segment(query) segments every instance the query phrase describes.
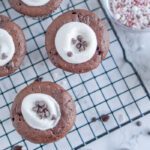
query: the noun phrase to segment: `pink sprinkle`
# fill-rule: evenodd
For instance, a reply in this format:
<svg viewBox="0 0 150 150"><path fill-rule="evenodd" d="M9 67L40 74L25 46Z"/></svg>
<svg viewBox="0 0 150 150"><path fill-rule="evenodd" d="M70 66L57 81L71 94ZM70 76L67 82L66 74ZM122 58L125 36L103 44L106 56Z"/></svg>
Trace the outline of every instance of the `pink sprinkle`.
<svg viewBox="0 0 150 150"><path fill-rule="evenodd" d="M115 19L119 21L122 24L128 27L136 29L142 29L149 28L150 26L150 0L110 0L111 9L114 15Z"/></svg>

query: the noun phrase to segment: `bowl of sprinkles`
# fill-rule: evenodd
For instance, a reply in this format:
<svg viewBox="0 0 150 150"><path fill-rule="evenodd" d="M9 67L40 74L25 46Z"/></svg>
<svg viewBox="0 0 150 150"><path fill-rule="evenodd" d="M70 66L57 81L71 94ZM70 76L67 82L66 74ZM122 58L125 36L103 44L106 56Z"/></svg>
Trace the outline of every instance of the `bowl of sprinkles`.
<svg viewBox="0 0 150 150"><path fill-rule="evenodd" d="M112 19L118 24L122 26L123 28L134 31L150 31L150 0L106 0L106 8L111 18Z"/></svg>

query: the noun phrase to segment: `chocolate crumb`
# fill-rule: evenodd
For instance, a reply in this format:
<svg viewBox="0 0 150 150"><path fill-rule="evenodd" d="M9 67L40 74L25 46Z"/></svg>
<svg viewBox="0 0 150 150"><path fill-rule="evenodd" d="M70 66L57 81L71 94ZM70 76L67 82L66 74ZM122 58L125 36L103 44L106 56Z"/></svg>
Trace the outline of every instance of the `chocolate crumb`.
<svg viewBox="0 0 150 150"><path fill-rule="evenodd" d="M104 122L107 122L109 119L110 118L109 115L105 114L101 116L100 117L99 119Z"/></svg>
<svg viewBox="0 0 150 150"><path fill-rule="evenodd" d="M22 146L15 146L11 149L14 150L22 150Z"/></svg>
<svg viewBox="0 0 150 150"><path fill-rule="evenodd" d="M136 124L138 127L142 126L142 122L141 121L137 121Z"/></svg>
<svg viewBox="0 0 150 150"><path fill-rule="evenodd" d="M70 50L68 53L67 51L67 56L70 57L74 56L73 55L73 54Z"/></svg>
<svg viewBox="0 0 150 150"><path fill-rule="evenodd" d="M91 120L91 122L96 122L97 121L96 117L93 117Z"/></svg>

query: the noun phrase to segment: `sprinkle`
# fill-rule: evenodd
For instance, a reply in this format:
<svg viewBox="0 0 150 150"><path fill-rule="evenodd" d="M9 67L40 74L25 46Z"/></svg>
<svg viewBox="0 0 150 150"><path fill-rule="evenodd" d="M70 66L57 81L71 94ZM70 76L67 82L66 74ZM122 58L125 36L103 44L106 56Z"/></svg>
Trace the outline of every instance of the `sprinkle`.
<svg viewBox="0 0 150 150"><path fill-rule="evenodd" d="M150 0L111 0L110 3L110 7L112 11L114 14L114 18L120 22L121 23L128 27L139 29L144 29L150 27Z"/></svg>

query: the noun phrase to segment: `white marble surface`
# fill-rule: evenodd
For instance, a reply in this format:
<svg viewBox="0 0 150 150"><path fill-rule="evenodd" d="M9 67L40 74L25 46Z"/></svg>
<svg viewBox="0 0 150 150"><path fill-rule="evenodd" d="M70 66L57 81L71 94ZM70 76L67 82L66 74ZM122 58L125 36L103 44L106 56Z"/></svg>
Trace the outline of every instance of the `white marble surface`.
<svg viewBox="0 0 150 150"><path fill-rule="evenodd" d="M110 47L111 53L109 53L106 60L95 70L86 74L81 75L71 74L54 67L48 59L45 46L44 32L49 24L53 21L50 17L40 22L31 18L22 16L14 11L9 5L8 0L0 1L0 11L4 10L3 3L5 3L6 8L10 8L8 12L4 12L5 16L9 14L12 19L13 20L20 25L24 32L26 37L28 54L25 59L21 67L22 73L18 72L10 77L8 78L4 78L0 83L1 92L6 94L0 96L1 103L0 104L0 118L3 122L3 125L0 125L0 135L8 134L11 144L5 135L0 139L1 150L11 145L15 145L17 143L26 147L30 150L36 149L41 150L40 145L31 143L28 141L22 142L22 138L14 129L11 123L9 110L17 92L26 87L26 83L30 84L38 75L43 77L45 81L51 81L62 85L72 96L74 100L79 99L76 101L77 113L76 127L84 126L68 134L67 137L62 139L54 144L50 144L43 146L43 150L56 150L56 148L61 150L63 144L63 150L70 150L71 148L68 142L69 139L71 146L75 147L89 140L95 138L91 131L91 128L96 136L105 133L105 129L100 121L95 123L90 123L93 116L98 118L98 115L101 115L105 113L110 113L110 108L108 108L107 101L113 112L115 111L114 115L117 120L118 124L124 123L125 122L139 115L137 108L133 101L134 100L143 99L137 102L140 107L140 111L145 112L150 110L150 102L148 98L141 98L145 95L143 88L139 85L139 82L130 65L124 61L121 48L117 40L106 19L104 19L107 29L109 29L111 46ZM141 129L135 127L135 126L130 124L125 127L114 132L94 142L87 147L82 149L88 150L117 150L126 145L132 136L139 134ZM75 0L77 1L72 1L76 8L82 8L89 9L93 11L102 18L105 17L96 0L89 0L86 4L84 0ZM148 50L146 55L147 59L145 59L144 53L142 56L142 50L137 57L137 53L133 52L132 62L134 57L141 61L146 60L146 67L149 59ZM150 150L145 148L149 142L149 138L142 135L138 138L145 145L139 150ZM111 114L110 122L105 125L106 129L109 130L117 126L115 121ZM63 0L62 9L65 9L68 3L72 6L69 0ZM142 118L143 126L146 124L149 125L149 117ZM127 91L121 96L122 105L118 99L118 94ZM120 114L124 116L124 120L119 123L119 118ZM61 14L61 10L58 10L54 17ZM138 85L138 87L129 91L128 89ZM128 113L128 118L124 111L125 106ZM143 127L143 134L149 127ZM91 93L91 97L87 96L87 91ZM115 99L110 100L111 96L115 96ZM127 106L130 102L134 105ZM80 113L82 109L86 113ZM97 105L96 110L94 109L94 105ZM30 32L28 30L28 24L30 27ZM80 136L82 136L83 142L81 141ZM100 86L103 90L98 90ZM36 39L32 37L36 35ZM128 49L129 56L131 54ZM150 69L146 69L148 73ZM145 75L149 77L149 73ZM136 150L131 148L128 150ZM136 68L139 72L139 67ZM148 82L148 79L143 81ZM131 135L130 131L134 132ZM92 78L96 77L94 81ZM131 127L135 128L134 131ZM33 35L30 35L31 31ZM120 74L118 67L120 68ZM10 107L6 104L6 101ZM5 126L5 132L3 129ZM145 40L144 41L147 41L147 37ZM97 86L96 80L98 84ZM73 87L73 89L69 87ZM118 109L118 111L114 110ZM135 140L131 140L135 142Z"/></svg>
<svg viewBox="0 0 150 150"><path fill-rule="evenodd" d="M80 149L83 150L149 150L150 148L150 135L148 135L148 133L150 130L150 124L149 126L150 120L150 115L146 115L148 116L144 117L141 119L140 120L142 123L141 127L138 127L135 123L137 122L134 122L112 133L108 135L103 138L102 138L91 144L90 144L83 148Z"/></svg>
<svg viewBox="0 0 150 150"><path fill-rule="evenodd" d="M150 141L150 135L147 134L150 130L150 115L148 115L140 119L141 123L142 121L142 125L143 126L139 127L134 122L116 131L115 131L91 144L90 144L83 148L80 149L83 150L149 150L150 148L150 144L149 139ZM149 32L133 33L123 30L117 26L115 24L115 28L124 47L126 51L126 55L128 60L133 64L140 76L148 90L149 92L150 90L150 65L149 61L150 59L150 55L149 51L150 45L149 38L150 40L150 34ZM122 70L122 66L118 66L121 68ZM123 55L121 54L121 52L119 56Z"/></svg>

